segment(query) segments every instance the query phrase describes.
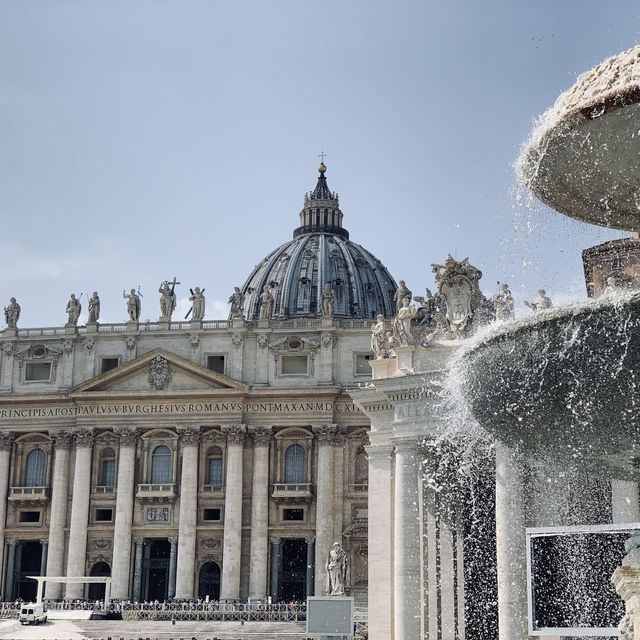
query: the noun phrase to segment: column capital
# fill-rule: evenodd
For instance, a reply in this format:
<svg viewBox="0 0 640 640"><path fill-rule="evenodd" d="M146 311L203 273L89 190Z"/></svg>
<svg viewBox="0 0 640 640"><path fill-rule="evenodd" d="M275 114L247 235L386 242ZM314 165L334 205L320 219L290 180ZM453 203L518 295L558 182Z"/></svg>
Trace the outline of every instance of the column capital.
<svg viewBox="0 0 640 640"><path fill-rule="evenodd" d="M54 430L50 432L51 437L55 444L56 449L70 449L72 443L73 437L73 433L68 430Z"/></svg>
<svg viewBox="0 0 640 640"><path fill-rule="evenodd" d="M337 432L338 424L321 424L319 425L312 425L312 429L318 440L321 445L332 445Z"/></svg>
<svg viewBox="0 0 640 640"><path fill-rule="evenodd" d="M77 448L90 448L93 446L94 438L94 428L84 428L74 432L75 440Z"/></svg>
<svg viewBox="0 0 640 640"><path fill-rule="evenodd" d="M178 537L174 536L172 537L168 537L168 539L167 539L171 546L174 547L176 546L178 541Z"/></svg>
<svg viewBox="0 0 640 640"><path fill-rule="evenodd" d="M233 424L231 425L226 425L222 426L222 432L227 436L227 445L241 445L243 444L246 431L246 426L243 424Z"/></svg>
<svg viewBox="0 0 640 640"><path fill-rule="evenodd" d="M177 430L179 436L180 442L183 447L193 446L197 447L199 443L200 437L200 427L194 426L186 426L182 427L178 427Z"/></svg>
<svg viewBox="0 0 640 640"><path fill-rule="evenodd" d="M39 541L42 546L47 546L49 544L49 540L47 539L40 539Z"/></svg>
<svg viewBox="0 0 640 640"><path fill-rule="evenodd" d="M304 538L307 545L315 544L316 538L315 536L308 536Z"/></svg>
<svg viewBox="0 0 640 640"><path fill-rule="evenodd" d="M127 427L122 427L114 429L114 434L119 438L121 447L128 447L135 446L140 433L140 431L137 427L129 426Z"/></svg>
<svg viewBox="0 0 640 640"><path fill-rule="evenodd" d="M2 431L0 434L0 451L11 451L14 439L14 434L10 431Z"/></svg>
<svg viewBox="0 0 640 640"><path fill-rule="evenodd" d="M6 541L9 546L15 548L18 544L19 541L14 539L10 540L8 540Z"/></svg>
<svg viewBox="0 0 640 640"><path fill-rule="evenodd" d="M392 455L394 451L393 445L388 445L365 445L364 448L366 453L369 460L378 459L389 459Z"/></svg>
<svg viewBox="0 0 640 640"><path fill-rule="evenodd" d="M134 544L139 545L145 544L144 543L144 538L142 537L134 537L133 540Z"/></svg>
<svg viewBox="0 0 640 640"><path fill-rule="evenodd" d="M268 446L273 434L271 426L257 425L253 426L249 426L247 429L253 440L255 446Z"/></svg>
<svg viewBox="0 0 640 640"><path fill-rule="evenodd" d="M281 543L281 538L279 537L270 537L269 540L271 544L278 545Z"/></svg>

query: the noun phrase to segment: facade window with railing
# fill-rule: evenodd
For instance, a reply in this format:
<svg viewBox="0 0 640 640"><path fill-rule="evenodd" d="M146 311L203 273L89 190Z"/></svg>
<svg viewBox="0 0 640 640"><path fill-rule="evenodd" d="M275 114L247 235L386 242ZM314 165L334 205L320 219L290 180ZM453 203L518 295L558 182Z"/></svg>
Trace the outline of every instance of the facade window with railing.
<svg viewBox="0 0 640 640"><path fill-rule="evenodd" d="M27 487L40 487L45 486L47 456L44 450L39 448L35 448L29 453L26 460L25 475L25 481L24 485Z"/></svg>
<svg viewBox="0 0 640 640"><path fill-rule="evenodd" d="M172 453L168 446L160 445L154 449L152 454L151 475L151 484L168 484L172 482Z"/></svg>
<svg viewBox="0 0 640 640"><path fill-rule="evenodd" d="M298 484L306 482L306 452L303 446L298 444L292 444L285 450L284 471L284 482L287 484Z"/></svg>

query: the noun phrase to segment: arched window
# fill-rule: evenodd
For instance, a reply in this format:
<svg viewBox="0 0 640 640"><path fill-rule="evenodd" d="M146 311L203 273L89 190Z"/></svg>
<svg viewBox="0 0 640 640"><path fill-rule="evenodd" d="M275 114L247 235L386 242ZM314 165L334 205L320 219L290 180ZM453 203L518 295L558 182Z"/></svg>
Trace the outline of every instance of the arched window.
<svg viewBox="0 0 640 640"><path fill-rule="evenodd" d="M115 453L110 449L102 450L100 465L100 475L98 484L101 486L110 487L115 487L115 474L116 468Z"/></svg>
<svg viewBox="0 0 640 640"><path fill-rule="evenodd" d="M304 447L298 444L292 444L286 449L285 456L285 483L293 484L304 483L306 480L306 453Z"/></svg>
<svg viewBox="0 0 640 640"><path fill-rule="evenodd" d="M29 453L26 460L25 481L25 486L32 487L40 487L45 486L46 468L47 455L43 449L36 448Z"/></svg>
<svg viewBox="0 0 640 640"><path fill-rule="evenodd" d="M217 447L212 447L207 454L206 467L206 485L223 486L223 461L222 450Z"/></svg>
<svg viewBox="0 0 640 640"><path fill-rule="evenodd" d="M151 477L151 484L164 484L171 483L172 479L172 455L171 450L166 446L162 445L155 448L152 454Z"/></svg>

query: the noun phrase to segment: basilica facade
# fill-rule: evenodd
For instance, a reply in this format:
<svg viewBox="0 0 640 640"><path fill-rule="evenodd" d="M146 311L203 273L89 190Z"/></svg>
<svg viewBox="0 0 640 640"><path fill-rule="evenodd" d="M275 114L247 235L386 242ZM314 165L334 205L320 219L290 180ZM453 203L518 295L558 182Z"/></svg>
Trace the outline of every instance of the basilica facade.
<svg viewBox="0 0 640 640"><path fill-rule="evenodd" d="M194 309L190 321L173 321L172 283L162 283L159 322L140 322L135 290L125 296L129 320L120 324L100 324L97 292L85 326L73 299L69 301L67 325L45 329L20 327L18 303L13 299L6 311L7 327L0 335L0 593L2 600L33 599L36 585L28 576L112 576L112 597L136 601L181 598L298 600L325 593L327 554L336 541L346 550L349 569L345 592L363 604L367 600L368 564L368 419L345 390L371 381L371 323L376 314L394 315L397 284L378 259L348 238L336 193L330 192L322 164L316 187L306 195L294 237L263 259L231 298L231 318L214 322L205 318L201 291L193 292ZM46 598L100 597L100 584L48 584Z"/></svg>

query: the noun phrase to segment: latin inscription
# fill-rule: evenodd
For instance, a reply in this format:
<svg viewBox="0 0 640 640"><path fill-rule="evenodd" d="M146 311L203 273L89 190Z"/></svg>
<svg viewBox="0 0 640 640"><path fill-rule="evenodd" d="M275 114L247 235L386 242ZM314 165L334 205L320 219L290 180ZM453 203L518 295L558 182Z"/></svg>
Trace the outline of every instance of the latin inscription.
<svg viewBox="0 0 640 640"><path fill-rule="evenodd" d="M225 402L196 402L194 403L169 403L141 404L133 403L125 404L81 406L5 408L0 409L0 419L18 419L51 418L82 416L127 416L157 414L206 414L229 413L288 413L327 412L348 413L360 411L353 404L341 402Z"/></svg>

